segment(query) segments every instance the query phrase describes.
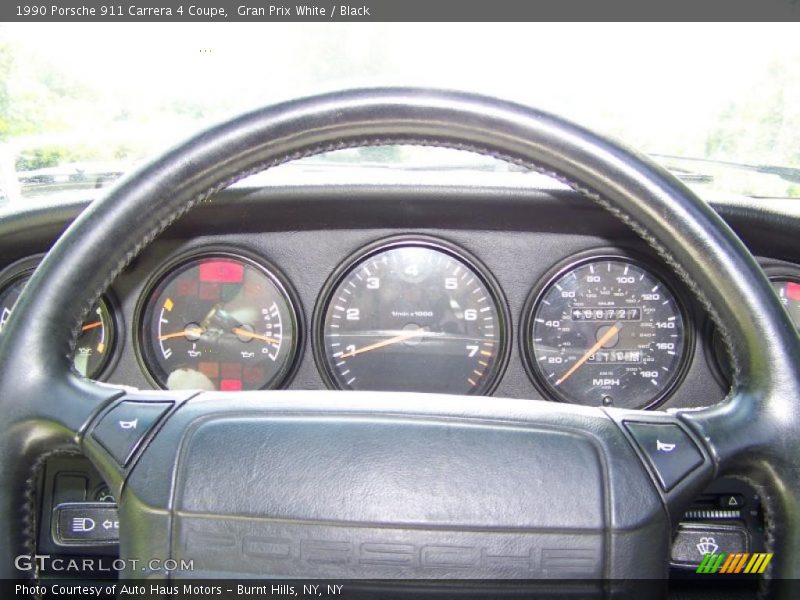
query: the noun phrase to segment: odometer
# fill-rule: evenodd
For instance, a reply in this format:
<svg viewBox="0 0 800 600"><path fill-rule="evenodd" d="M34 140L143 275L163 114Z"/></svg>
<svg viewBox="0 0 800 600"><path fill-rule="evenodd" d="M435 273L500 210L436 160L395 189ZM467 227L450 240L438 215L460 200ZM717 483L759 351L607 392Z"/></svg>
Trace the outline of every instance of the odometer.
<svg viewBox="0 0 800 600"><path fill-rule="evenodd" d="M287 287L273 271L253 260L229 253L214 253L181 260L169 266L147 293L140 311L140 354L150 375L159 386L168 389L194 389L236 391L278 387L286 378L294 362L298 339L297 316Z"/></svg>
<svg viewBox="0 0 800 600"><path fill-rule="evenodd" d="M463 252L439 241L415 238L393 240L368 249L336 274L317 316L317 359L330 384L340 389L431 392L462 394L486 394L491 390L504 363L507 341L507 313L499 292L486 270Z"/></svg>
<svg viewBox="0 0 800 600"><path fill-rule="evenodd" d="M680 304L665 282L640 264L625 257L594 257L579 262L561 271L539 292L528 312L525 327L525 345L530 370L536 381L548 394L560 400L581 404L636 408L651 407L666 397L681 375L687 360L688 338L687 318Z"/></svg>

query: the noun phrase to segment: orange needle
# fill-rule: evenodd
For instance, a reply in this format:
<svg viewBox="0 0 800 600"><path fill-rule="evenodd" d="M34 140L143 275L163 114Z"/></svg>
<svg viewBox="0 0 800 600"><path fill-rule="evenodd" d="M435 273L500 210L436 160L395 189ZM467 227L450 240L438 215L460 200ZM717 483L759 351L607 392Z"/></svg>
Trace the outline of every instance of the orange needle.
<svg viewBox="0 0 800 600"><path fill-rule="evenodd" d="M102 321L94 321L96 322L87 323L82 326L81 330L84 331L90 330L98 327L102 326Z"/></svg>
<svg viewBox="0 0 800 600"><path fill-rule="evenodd" d="M251 332L245 329L238 328L234 328L233 331L234 334L244 336L248 336L251 338L258 339L269 343L280 344L281 340Z"/></svg>
<svg viewBox="0 0 800 600"><path fill-rule="evenodd" d="M200 328L197 329L184 329L180 331L172 333L159 336L158 339L161 341L185 336L187 333L201 336L204 330Z"/></svg>
<svg viewBox="0 0 800 600"><path fill-rule="evenodd" d="M556 387L565 381L576 371L597 351L620 331L623 325L619 322L608 329L602 337L590 348L586 352L562 377L555 382Z"/></svg>
<svg viewBox="0 0 800 600"><path fill-rule="evenodd" d="M424 329L417 329L419 330L409 331L391 338L363 347L341 355L341 358L346 358L355 356L359 354L367 352L400 342L411 338L432 335Z"/></svg>

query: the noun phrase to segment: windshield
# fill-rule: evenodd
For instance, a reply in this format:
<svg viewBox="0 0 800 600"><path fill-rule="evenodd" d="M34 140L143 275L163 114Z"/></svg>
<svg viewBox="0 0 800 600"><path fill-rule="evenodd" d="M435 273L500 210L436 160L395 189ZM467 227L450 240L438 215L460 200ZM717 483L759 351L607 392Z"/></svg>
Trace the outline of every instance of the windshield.
<svg viewBox="0 0 800 600"><path fill-rule="evenodd" d="M142 161L204 126L245 110L293 97L354 86L407 85L460 89L505 98L560 114L650 154L695 188L764 197L800 197L800 45L793 24L526 24L235 23L93 24L34 24L0 24L0 204L38 196L88 196ZM485 159L402 148L381 148L317 157L312 165L333 168L369 167L492 170Z"/></svg>

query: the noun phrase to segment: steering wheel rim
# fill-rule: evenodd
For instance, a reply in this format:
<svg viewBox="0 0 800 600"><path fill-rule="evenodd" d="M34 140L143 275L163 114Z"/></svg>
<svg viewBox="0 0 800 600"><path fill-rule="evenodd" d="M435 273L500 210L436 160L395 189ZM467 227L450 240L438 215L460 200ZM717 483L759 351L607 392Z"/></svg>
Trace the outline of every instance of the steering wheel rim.
<svg viewBox="0 0 800 600"><path fill-rule="evenodd" d="M83 380L72 372L70 359L80 323L88 309L128 263L166 227L200 201L244 176L297 158L340 148L385 144L417 144L457 148L485 154L548 173L569 184L619 217L657 251L711 314L732 353L735 385L725 401L713 407L674 413L708 446L717 470L749 479L761 492L769 522L770 551L778 550L767 574L781 578L800 578L800 481L796 476L800 455L800 413L794 401L800 394L800 339L751 254L716 213L675 178L642 155L558 117L520 105L465 93L393 88L349 91L302 99L251 112L202 133L124 178L76 219L46 257L25 290L0 342L0 416L4 424L0 445L0 574L13 577L12 560L29 533L16 517L27 500L19 487L49 452L81 444L89 421L124 390Z"/></svg>

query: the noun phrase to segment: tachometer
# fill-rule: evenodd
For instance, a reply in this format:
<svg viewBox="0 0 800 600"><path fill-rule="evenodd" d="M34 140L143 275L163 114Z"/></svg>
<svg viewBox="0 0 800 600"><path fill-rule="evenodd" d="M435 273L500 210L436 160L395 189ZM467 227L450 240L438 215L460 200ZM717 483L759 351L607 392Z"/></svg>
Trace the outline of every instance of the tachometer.
<svg viewBox="0 0 800 600"><path fill-rule="evenodd" d="M140 310L140 354L149 373L158 385L167 389L196 389L235 391L277 387L283 383L293 364L298 344L298 318L287 287L275 273L251 259L227 253L212 253L181 260L171 265L150 289Z"/></svg>
<svg viewBox="0 0 800 600"><path fill-rule="evenodd" d="M600 405L633 408L651 407L666 397L682 374L688 359L690 330L687 326L687 317L679 302L664 281L640 264L626 257L610 256L587 258L559 272L534 298L527 311L524 335L525 350L531 374L546 393L560 400L587 405Z"/></svg>
<svg viewBox="0 0 800 600"><path fill-rule="evenodd" d="M415 238L391 240L369 248L336 275L317 312L317 359L330 384L341 389L428 392L462 394L486 394L491 390L504 364L506 353L508 322L505 304L488 272L461 251L437 240Z"/></svg>

